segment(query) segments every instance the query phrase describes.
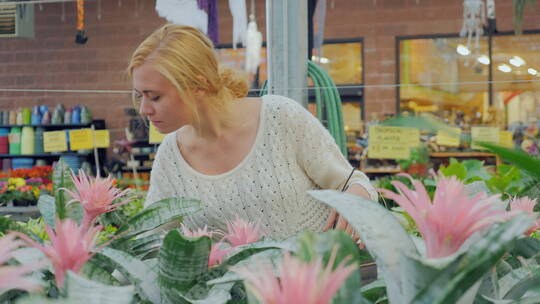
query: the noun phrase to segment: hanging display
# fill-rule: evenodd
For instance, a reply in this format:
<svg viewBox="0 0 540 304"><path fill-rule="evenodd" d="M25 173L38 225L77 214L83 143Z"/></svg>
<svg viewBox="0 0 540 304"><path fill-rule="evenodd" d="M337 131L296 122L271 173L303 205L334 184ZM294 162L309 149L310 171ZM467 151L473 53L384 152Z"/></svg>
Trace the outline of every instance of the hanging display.
<svg viewBox="0 0 540 304"><path fill-rule="evenodd" d="M78 44L84 44L87 42L88 38L85 34L84 25L84 0L77 0L77 32L75 42Z"/></svg>
<svg viewBox="0 0 540 304"><path fill-rule="evenodd" d="M229 6L233 20L233 48L236 49L236 45L241 42L245 47L246 41L247 22L247 18L246 5L245 0L229 0Z"/></svg>
<svg viewBox="0 0 540 304"><path fill-rule="evenodd" d="M262 34L258 29L255 17L255 2L252 0L251 5L250 22L248 23L246 37L246 47L245 66L245 70L249 73L256 74L259 65L261 61Z"/></svg>
<svg viewBox="0 0 540 304"><path fill-rule="evenodd" d="M474 37L475 41L474 48L479 50L479 37L484 34L483 27L486 19L485 4L483 0L464 0L463 6L464 8L462 30L461 28L460 35L462 37L467 37L467 46L470 50L471 46L471 41Z"/></svg>
<svg viewBox="0 0 540 304"><path fill-rule="evenodd" d="M205 33L208 33L208 15L204 10L200 9L197 0L156 0L156 10L159 15L172 23L180 24L194 27Z"/></svg>

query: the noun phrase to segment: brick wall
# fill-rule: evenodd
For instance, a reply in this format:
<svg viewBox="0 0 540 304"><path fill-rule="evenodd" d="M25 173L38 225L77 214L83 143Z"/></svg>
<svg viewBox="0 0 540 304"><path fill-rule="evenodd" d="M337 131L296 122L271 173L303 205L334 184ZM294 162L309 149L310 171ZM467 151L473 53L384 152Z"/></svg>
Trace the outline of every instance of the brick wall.
<svg viewBox="0 0 540 304"><path fill-rule="evenodd" d="M154 29L164 22L154 11L154 0L101 0L101 20L97 18L98 4L97 0L86 3L86 30L90 40L84 45L74 44L76 18L74 2L65 3L65 18L62 22L62 3L44 4L42 10L36 5L36 39L0 39L0 87L19 89L100 90L129 90L129 85L123 75L129 56L140 41ZM395 88L381 88L380 85L390 85L396 83L395 66L395 37L404 35L457 33L461 26L462 0L328 0L328 8L325 38L363 37L365 44L365 84L379 86L366 89L366 112L391 113L395 111ZM0 108L5 109L42 104L51 105L62 103L67 105L82 104L91 106L96 118L106 119L108 126L116 130L112 137L122 137L121 129L127 125L127 120L122 110L130 105L130 96L126 94L87 92L61 93L17 92L0 92ZM498 30L507 31L512 29L512 0L496 0ZM231 42L231 20L227 1L219 0L221 42ZM528 6L524 20L524 29L540 29L540 3ZM264 0L257 0L257 14L260 30L264 33Z"/></svg>

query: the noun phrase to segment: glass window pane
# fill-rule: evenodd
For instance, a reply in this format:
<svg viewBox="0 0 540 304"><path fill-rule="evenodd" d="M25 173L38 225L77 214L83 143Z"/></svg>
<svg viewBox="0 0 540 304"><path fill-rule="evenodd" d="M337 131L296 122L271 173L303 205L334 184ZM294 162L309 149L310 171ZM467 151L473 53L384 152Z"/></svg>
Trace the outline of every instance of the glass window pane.
<svg viewBox="0 0 540 304"><path fill-rule="evenodd" d="M322 45L322 54L318 55L315 53L314 60L327 71L337 85L355 84L359 84L363 83L362 74L362 42L348 42L346 43L330 43Z"/></svg>
<svg viewBox="0 0 540 304"><path fill-rule="evenodd" d="M488 91L488 74L489 62L485 60L488 54L487 38L479 39L479 45L476 49L473 42L469 48L465 38L429 38L427 39L417 39L401 40L399 45L400 57L400 111L409 111L414 113L429 112L434 113L444 118L451 124L474 124L485 123L488 118L487 111L487 106L489 102Z"/></svg>
<svg viewBox="0 0 540 304"><path fill-rule="evenodd" d="M540 50L540 34L529 34L518 36L498 36L493 38L493 98L494 104L501 116L506 116L506 124L512 124L518 122L522 122L526 123L536 121L540 118L540 57L537 55Z"/></svg>

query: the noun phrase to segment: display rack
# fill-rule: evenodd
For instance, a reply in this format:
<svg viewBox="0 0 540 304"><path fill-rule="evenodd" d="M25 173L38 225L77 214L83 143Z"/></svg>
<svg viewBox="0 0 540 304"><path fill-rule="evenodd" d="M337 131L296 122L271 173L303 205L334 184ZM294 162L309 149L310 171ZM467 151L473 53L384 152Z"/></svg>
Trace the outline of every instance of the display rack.
<svg viewBox="0 0 540 304"><path fill-rule="evenodd" d="M93 120L92 123L84 124L1 124L0 128L25 127L31 127L35 128L39 127L49 131L71 129L78 129L89 128L93 126L97 130L101 130L106 129L105 120L99 119L97 120ZM37 154L0 154L0 159L5 158L39 158L53 160L60 158L62 156L78 156L87 159L92 164L94 164L94 153L92 149L89 153L79 153L75 151L41 153ZM101 149L97 149L101 164L106 164L107 149L99 148Z"/></svg>

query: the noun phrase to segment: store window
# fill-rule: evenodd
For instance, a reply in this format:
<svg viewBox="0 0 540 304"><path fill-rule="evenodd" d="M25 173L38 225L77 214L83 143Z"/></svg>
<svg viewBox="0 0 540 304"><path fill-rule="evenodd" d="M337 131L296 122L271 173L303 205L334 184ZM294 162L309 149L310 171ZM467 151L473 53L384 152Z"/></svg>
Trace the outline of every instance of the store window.
<svg viewBox="0 0 540 304"><path fill-rule="evenodd" d="M418 114L424 112L436 113L443 117L451 124L459 124L461 118L467 119L467 123L477 123L486 118L486 109L489 104L488 85L489 73L488 44L487 39L480 39L477 47L467 47L467 39L447 37L443 38L417 39L400 40L399 45L400 74L399 101L400 111ZM484 57L488 60L477 60Z"/></svg>
<svg viewBox="0 0 540 304"><path fill-rule="evenodd" d="M493 38L493 101L497 109L501 109L506 117L506 124L511 125L517 123L527 123L539 120L540 116L540 34L530 34L518 36L497 36Z"/></svg>
<svg viewBox="0 0 540 304"><path fill-rule="evenodd" d="M478 46L473 42L468 46L466 38L452 37L418 38L398 38L399 56L399 81L398 100L399 112L419 113L428 112L436 114L450 124L461 125L488 124L504 128L510 124L537 121L540 116L540 40L540 34L528 34L517 36L508 34L495 36L490 39L483 37L479 39Z"/></svg>

